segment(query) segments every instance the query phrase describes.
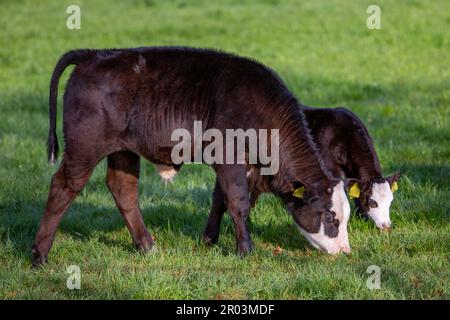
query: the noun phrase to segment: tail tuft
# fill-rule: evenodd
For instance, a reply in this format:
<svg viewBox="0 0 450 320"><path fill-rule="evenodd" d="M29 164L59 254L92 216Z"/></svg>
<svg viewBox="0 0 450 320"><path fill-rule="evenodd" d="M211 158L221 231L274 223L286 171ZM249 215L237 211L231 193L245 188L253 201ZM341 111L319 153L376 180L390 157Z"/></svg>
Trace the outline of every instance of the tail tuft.
<svg viewBox="0 0 450 320"><path fill-rule="evenodd" d="M47 142L47 146L48 162L53 165L55 164L58 156L58 153L59 149L57 137L55 131L51 132L49 132L48 140Z"/></svg>

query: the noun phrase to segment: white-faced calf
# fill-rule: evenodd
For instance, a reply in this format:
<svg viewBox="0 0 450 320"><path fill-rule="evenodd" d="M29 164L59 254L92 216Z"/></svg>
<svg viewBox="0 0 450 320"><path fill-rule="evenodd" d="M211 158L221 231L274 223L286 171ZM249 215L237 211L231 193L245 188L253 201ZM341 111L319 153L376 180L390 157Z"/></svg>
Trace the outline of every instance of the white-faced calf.
<svg viewBox="0 0 450 320"><path fill-rule="evenodd" d="M378 228L382 229L391 228L390 211L390 206L393 199L393 194L397 188L397 182L400 177L400 172L387 177L383 177L380 163L372 140L363 122L353 113L345 108L330 109L306 107L303 109L313 138L319 148L326 165L335 177L341 177L352 178L349 195L355 200L356 208L359 213L365 214L374 221Z"/></svg>

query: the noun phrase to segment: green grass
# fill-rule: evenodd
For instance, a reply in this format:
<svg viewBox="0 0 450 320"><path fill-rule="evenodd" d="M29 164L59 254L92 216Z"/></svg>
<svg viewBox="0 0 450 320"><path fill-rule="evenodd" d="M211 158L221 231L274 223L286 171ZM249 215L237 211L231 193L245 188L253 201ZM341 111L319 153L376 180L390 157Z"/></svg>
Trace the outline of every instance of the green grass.
<svg viewBox="0 0 450 320"><path fill-rule="evenodd" d="M65 28L66 7L74 1L2 0L0 7L0 298L82 298L117 298L286 299L449 299L450 132L449 128L450 82L450 1L377 1L382 11L382 30L366 29L366 8L372 1L268 1L181 1L132 0L126 1L81 1L82 29L70 31ZM225 218L218 247L209 250L201 244L200 237L210 208L214 174L207 166L185 165L174 184L165 186L149 163L144 162L140 184L141 204L146 225L156 237L158 251L144 256L134 251L129 234L105 185L105 162L99 165L87 186L66 215L61 225L45 268L31 271L29 252L45 204L51 176L56 169L46 163L45 145L48 126L48 86L51 73L59 56L71 48L133 47L147 45L183 45L218 48L255 58L277 70L303 104L318 106L346 106L358 114L370 129L386 175L400 168L404 175L390 211L395 228L389 233L381 233L369 222L352 217L349 226L352 255L334 257L310 249L277 199L269 195L262 197L253 213L250 229L257 249L249 257L240 260L234 253L234 236L230 217ZM82 290L66 289L66 268L73 264L80 266L82 273ZM371 264L381 267L381 289L372 291L366 287L367 269ZM59 98L59 116L63 106ZM69 77L66 71L61 83ZM278 245L283 250L275 254Z"/></svg>

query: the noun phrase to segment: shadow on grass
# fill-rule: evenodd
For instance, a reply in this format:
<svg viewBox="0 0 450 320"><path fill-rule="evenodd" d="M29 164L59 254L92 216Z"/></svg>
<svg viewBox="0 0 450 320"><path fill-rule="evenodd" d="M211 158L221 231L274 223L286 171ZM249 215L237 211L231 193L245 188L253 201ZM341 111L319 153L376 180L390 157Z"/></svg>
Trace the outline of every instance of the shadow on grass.
<svg viewBox="0 0 450 320"><path fill-rule="evenodd" d="M142 206L142 212L144 220L151 233L158 238L158 232L170 233L175 237L183 238L188 237L200 245L201 237L208 215L212 190L212 184L207 188L191 188L177 192L168 196L166 202ZM127 243L107 235L126 228L124 222L111 197L111 206L97 206L87 203L73 203L58 230L80 241L88 241L95 235L99 241L108 246L119 247L132 253L136 252L130 237ZM15 212L20 206L19 212L25 211L25 215L17 214L1 214L0 219L0 226L1 242L9 242L22 257L28 257L31 245L38 227L45 203L32 200L23 200L21 204L16 201L1 204L2 212ZM305 250L310 247L306 240L299 234L293 222L282 223L276 220L254 223L257 212L253 211L250 216L249 231L261 243L274 247L278 245L287 250ZM444 188L448 188L445 178L449 171L449 166L409 166L405 165L404 172L422 183L437 183ZM226 212L222 223L220 236L234 239L234 232L230 217ZM227 245L219 239L218 248L222 255L235 254L234 240L232 245ZM199 168L191 171L185 170L183 180L188 180L198 173ZM196 208L192 209L192 205L184 206L183 202L189 196ZM147 190L144 197L155 197ZM438 180L431 178L437 176L443 177ZM101 191L95 185L96 192Z"/></svg>
<svg viewBox="0 0 450 320"><path fill-rule="evenodd" d="M64 217L58 229L60 233L66 234L78 241L88 241L95 236L97 240L108 246L118 247L131 253L137 252L129 236L128 244L107 235L127 228L118 210L111 198L111 207L97 206L86 203L79 203L75 200ZM151 234L158 238L158 232L170 233L170 237L181 238L188 237L201 246L201 238L207 219L206 210L189 212L175 200L174 204L159 204L142 208L142 215L145 223ZM17 253L24 257L29 256L31 246L38 228L39 222L45 206L44 202L26 202L25 208L31 207L36 209L33 213L19 216L15 219L6 215L0 216L0 223L1 227L0 238L3 243L9 242ZM307 244L300 234L294 230L292 225L286 224L262 224L255 225L250 222L249 231L261 241L272 244L274 247L279 244L285 249L304 250ZM221 228L221 237L230 237L234 240L234 232L230 217L225 213ZM203 189L195 189L190 192L199 195L198 204L207 208L208 202L205 197L208 192ZM235 245L229 247L219 240L217 247L223 255L235 254ZM15 204L2 204L3 208L12 210Z"/></svg>

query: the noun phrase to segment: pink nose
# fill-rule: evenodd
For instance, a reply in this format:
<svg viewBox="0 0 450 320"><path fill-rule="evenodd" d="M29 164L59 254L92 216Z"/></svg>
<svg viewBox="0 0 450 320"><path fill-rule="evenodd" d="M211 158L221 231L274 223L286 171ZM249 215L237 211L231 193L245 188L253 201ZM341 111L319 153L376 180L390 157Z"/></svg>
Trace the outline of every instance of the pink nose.
<svg viewBox="0 0 450 320"><path fill-rule="evenodd" d="M341 252L345 254L350 254L351 252L351 250L349 246L345 246L341 248Z"/></svg>
<svg viewBox="0 0 450 320"><path fill-rule="evenodd" d="M381 222L381 226L380 229L382 230L386 230L391 228L391 223L389 222L383 222L382 224Z"/></svg>

